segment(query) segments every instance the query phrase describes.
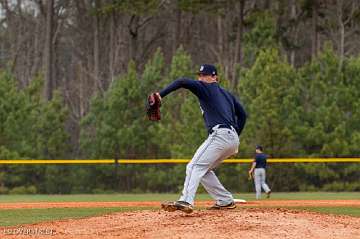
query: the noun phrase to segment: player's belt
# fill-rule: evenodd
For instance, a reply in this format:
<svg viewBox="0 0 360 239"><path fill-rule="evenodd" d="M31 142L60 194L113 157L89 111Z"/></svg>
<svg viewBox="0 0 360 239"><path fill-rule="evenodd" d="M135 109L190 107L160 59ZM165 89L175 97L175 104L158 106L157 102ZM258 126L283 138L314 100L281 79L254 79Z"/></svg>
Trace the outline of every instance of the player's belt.
<svg viewBox="0 0 360 239"><path fill-rule="evenodd" d="M232 131L233 127L232 126L225 124L219 124L216 129L224 128L231 129ZM215 131L212 129L216 127L216 126L212 128L208 131L209 135L213 133Z"/></svg>

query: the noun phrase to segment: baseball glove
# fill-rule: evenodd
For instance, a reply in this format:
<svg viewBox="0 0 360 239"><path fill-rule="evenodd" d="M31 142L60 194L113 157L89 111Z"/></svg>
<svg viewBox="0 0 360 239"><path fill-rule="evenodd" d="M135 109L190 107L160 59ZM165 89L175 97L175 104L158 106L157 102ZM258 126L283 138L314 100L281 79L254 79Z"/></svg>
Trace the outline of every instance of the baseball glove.
<svg viewBox="0 0 360 239"><path fill-rule="evenodd" d="M148 95L147 110L147 115L149 120L154 121L159 121L161 118L160 108L161 106L161 100L159 95L157 94L159 93L152 93L149 97Z"/></svg>

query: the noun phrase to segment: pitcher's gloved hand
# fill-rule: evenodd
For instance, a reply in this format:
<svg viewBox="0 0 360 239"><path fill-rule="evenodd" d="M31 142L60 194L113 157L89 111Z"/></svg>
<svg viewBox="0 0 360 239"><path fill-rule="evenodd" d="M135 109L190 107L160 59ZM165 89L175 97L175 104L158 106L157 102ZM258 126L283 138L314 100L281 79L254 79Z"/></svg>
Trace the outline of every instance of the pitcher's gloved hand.
<svg viewBox="0 0 360 239"><path fill-rule="evenodd" d="M152 94L148 96L147 109L147 111L148 119L152 121L159 121L161 118L160 108L161 106L161 97L159 93L152 93Z"/></svg>

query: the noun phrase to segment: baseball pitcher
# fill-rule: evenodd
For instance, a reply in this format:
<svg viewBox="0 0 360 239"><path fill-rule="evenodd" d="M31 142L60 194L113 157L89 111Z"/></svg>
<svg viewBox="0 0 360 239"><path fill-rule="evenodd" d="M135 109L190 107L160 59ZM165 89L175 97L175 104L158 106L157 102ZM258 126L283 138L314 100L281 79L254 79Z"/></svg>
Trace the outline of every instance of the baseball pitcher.
<svg viewBox="0 0 360 239"><path fill-rule="evenodd" d="M266 172L267 156L263 151L263 147L259 145L257 145L255 150L256 150L255 158L249 171L249 177L253 177L254 179L256 194L256 199L260 199L261 197L261 193L262 189L264 190L267 195L267 198L269 198L271 193L271 189L269 187L266 183Z"/></svg>
<svg viewBox="0 0 360 239"><path fill-rule="evenodd" d="M186 176L183 189L182 194L179 200L174 202L166 202L162 203L162 208L167 211L171 211L180 210L186 213L192 213L196 191L200 183L201 183L209 194L214 198L216 202L210 209L232 209L236 207L232 194L222 185L213 170L226 158L237 153L239 144L239 137L244 127L246 120L246 114L242 106L232 94L219 86L216 67L212 65L203 64L198 72L198 80L193 80L185 78L178 79L162 90L158 93L154 93L149 97L148 102L150 106L148 109L149 120L153 120L160 119L159 113L160 101L170 93L180 88L184 88L190 90L198 99L208 133L208 137L198 149L192 159L187 165L186 170Z"/></svg>

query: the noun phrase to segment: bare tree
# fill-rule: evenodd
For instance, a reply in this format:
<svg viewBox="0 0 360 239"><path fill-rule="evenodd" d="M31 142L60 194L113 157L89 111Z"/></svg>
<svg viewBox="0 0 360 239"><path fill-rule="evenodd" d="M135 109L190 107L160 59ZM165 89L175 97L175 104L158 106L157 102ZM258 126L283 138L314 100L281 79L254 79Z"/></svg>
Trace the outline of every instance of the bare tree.
<svg viewBox="0 0 360 239"><path fill-rule="evenodd" d="M54 0L49 0L48 2L47 0L46 23L45 39L44 54L44 77L45 83L44 92L44 96L47 100L51 100L53 92L53 84L54 86L53 77L53 43L54 19Z"/></svg>
<svg viewBox="0 0 360 239"><path fill-rule="evenodd" d="M318 48L318 12L319 4L318 0L313 0L312 5L312 23L311 27L312 31L311 35L312 37L311 51L311 55L312 57L316 57L317 56Z"/></svg>
<svg viewBox="0 0 360 239"><path fill-rule="evenodd" d="M347 1L341 0L337 0L333 3L328 3L324 4L323 14L324 16L320 23L323 27L324 38L332 41L334 46L337 51L339 58L339 71L342 69L345 56L349 55L353 55L358 48L359 50L359 43L358 38L360 34L360 26L358 18L358 10L360 6L360 2L356 0L351 0Z"/></svg>
<svg viewBox="0 0 360 239"><path fill-rule="evenodd" d="M297 0L291 0L290 7L290 19L292 20L296 19L297 14L296 1ZM296 52L294 48L294 46L290 51L290 62L292 66L295 66L295 62ZM296 45L297 44L298 30L297 31L298 28L297 27L294 33L294 45Z"/></svg>
<svg viewBox="0 0 360 239"><path fill-rule="evenodd" d="M94 16L93 26L94 32L94 79L95 83L94 85L95 87L94 92L100 91L102 93L104 90L102 81L100 75L100 18L98 13L95 13ZM101 8L101 1L99 0L94 0L94 4L95 10L96 11Z"/></svg>
<svg viewBox="0 0 360 239"><path fill-rule="evenodd" d="M341 71L346 53L347 53L346 48L354 49L354 45L358 45L356 40L354 43L351 38L357 39L356 35L359 36L360 31L359 24L357 24L355 19L356 15L355 15L359 8L359 2L354 0L350 1L338 0L336 2L336 12L337 20L339 28L338 33L338 53L340 60L339 67L339 71Z"/></svg>

